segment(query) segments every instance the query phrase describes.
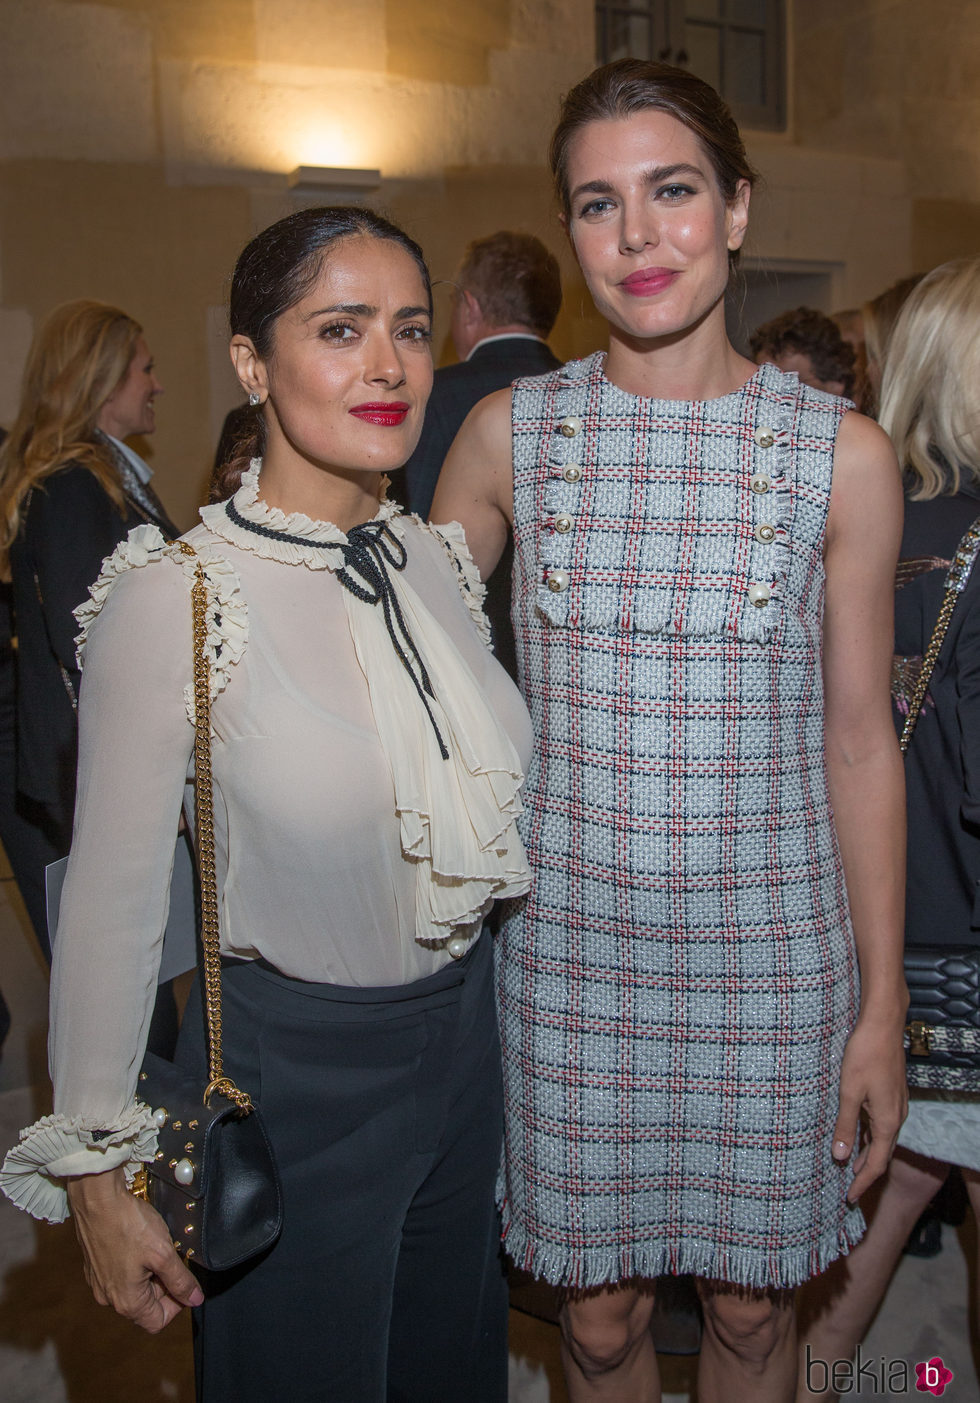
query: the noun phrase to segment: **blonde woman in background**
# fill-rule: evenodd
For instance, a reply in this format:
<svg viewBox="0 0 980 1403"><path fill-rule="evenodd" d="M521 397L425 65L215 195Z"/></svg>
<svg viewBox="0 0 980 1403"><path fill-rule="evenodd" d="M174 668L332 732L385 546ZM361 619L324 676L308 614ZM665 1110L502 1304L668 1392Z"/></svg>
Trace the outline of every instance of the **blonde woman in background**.
<svg viewBox="0 0 980 1403"><path fill-rule="evenodd" d="M865 353L865 377L863 401L859 406L864 413L877 417L883 366L891 333L906 300L922 278L920 273L899 280L861 307Z"/></svg>
<svg viewBox="0 0 980 1403"><path fill-rule="evenodd" d="M892 690L895 727L902 731L918 672L938 614L949 562L966 530L980 517L980 258L947 263L927 274L909 296L889 339L881 391L880 423L892 438L905 476L906 516L896 583L896 635ZM908 832L906 939L912 945L980 945L980 568L976 566L955 608L906 757ZM912 1228L954 1166L961 1166L974 1214L980 1216L980 1097L962 1093L913 1092L894 1158L881 1185L866 1236L847 1258L844 1290L805 1334L813 1360L850 1359L875 1314ZM809 1398L804 1355L800 1399ZM815 1387L824 1379L820 1370L811 1379Z"/></svg>
<svg viewBox="0 0 980 1403"><path fill-rule="evenodd" d="M76 300L58 307L40 327L27 359L18 414L0 454L0 546L12 585L17 651L16 756L16 806L30 828L14 859L15 875L41 947L50 959L44 900L44 866L66 854L70 844L75 793L78 672L75 657L76 624L71 611L85 599L106 558L134 526L150 521L170 537L178 534L150 484L151 470L123 440L155 431L154 399L162 390L141 326L120 309L94 300Z"/></svg>

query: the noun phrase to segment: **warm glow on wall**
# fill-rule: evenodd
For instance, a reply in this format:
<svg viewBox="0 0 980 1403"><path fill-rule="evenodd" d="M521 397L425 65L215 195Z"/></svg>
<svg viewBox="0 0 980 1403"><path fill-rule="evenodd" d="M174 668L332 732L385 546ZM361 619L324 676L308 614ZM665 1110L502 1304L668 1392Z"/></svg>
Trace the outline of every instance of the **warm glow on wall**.
<svg viewBox="0 0 980 1403"><path fill-rule="evenodd" d="M296 166L351 167L369 168L375 166L378 158L361 126L350 127L325 113L307 119L290 144L294 152Z"/></svg>

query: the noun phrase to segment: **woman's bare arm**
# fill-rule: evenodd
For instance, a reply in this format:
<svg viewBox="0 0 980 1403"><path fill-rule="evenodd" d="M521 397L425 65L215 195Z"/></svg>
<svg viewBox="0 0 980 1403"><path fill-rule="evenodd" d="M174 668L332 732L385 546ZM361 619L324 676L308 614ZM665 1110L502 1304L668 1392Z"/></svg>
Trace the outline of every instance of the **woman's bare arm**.
<svg viewBox="0 0 980 1403"><path fill-rule="evenodd" d="M504 549L513 516L513 473L510 388L496 392L479 402L467 417L455 439L441 471L429 518L436 525L458 520L463 527L469 548L484 580L492 573Z"/></svg>
<svg viewBox="0 0 980 1403"><path fill-rule="evenodd" d="M861 1011L844 1055L840 1086L840 1105L833 1149L836 1159L845 1160L851 1152L862 1107L868 1118L872 1138L857 1160L849 1197L853 1202L886 1168L908 1103L902 1037L908 1002L903 970L905 862L905 816L903 767L891 716L889 682L894 640L894 573L902 531L903 501L899 471L890 442L875 423L851 413L843 421L836 449L825 555L824 669L828 784L847 886L861 976Z"/></svg>

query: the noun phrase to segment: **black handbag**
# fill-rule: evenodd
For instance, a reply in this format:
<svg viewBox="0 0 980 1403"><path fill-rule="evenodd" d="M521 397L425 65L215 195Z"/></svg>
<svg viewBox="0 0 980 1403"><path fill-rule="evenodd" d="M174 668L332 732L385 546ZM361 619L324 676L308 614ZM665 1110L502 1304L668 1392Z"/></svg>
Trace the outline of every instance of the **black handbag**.
<svg viewBox="0 0 980 1403"><path fill-rule="evenodd" d="M275 1243L282 1226L281 1188L271 1146L257 1106L245 1112L226 1092L216 1091L205 1102L200 1084L179 1067L149 1053L144 1058L137 1095L147 1101L160 1121L157 1158L141 1172L146 1200L162 1215L181 1256L215 1272L237 1266Z"/></svg>
<svg viewBox="0 0 980 1403"><path fill-rule="evenodd" d="M913 1088L980 1092L980 948L954 945L906 946L904 960L910 1000L905 1040L908 1085ZM980 518L976 519L960 541L945 579L942 605L921 666L899 743L903 754L907 752L957 600L967 583L980 547Z"/></svg>
<svg viewBox="0 0 980 1403"><path fill-rule="evenodd" d="M967 946L907 946L905 952L905 971L910 997L907 1030L907 1068L909 1085L914 1087L967 1091L980 1091L980 949Z"/></svg>
<svg viewBox="0 0 980 1403"><path fill-rule="evenodd" d="M212 1271L227 1270L273 1245L282 1227L282 1193L275 1159L258 1107L222 1070L220 946L215 865L211 757L210 687L206 618L207 596L203 566L198 560L192 593L194 651L196 832L201 895L204 986L209 1058L209 1083L204 1089L182 1068L148 1053L139 1072L137 1096L151 1108L159 1133L156 1157L137 1173L130 1189L162 1214L180 1255ZM181 551L194 556L193 548L179 541Z"/></svg>

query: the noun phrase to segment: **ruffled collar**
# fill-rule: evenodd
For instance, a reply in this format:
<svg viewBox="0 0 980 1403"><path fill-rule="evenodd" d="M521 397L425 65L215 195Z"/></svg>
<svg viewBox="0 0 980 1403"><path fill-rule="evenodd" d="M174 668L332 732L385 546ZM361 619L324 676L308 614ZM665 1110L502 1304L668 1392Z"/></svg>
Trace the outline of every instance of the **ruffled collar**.
<svg viewBox="0 0 980 1403"><path fill-rule="evenodd" d="M348 540L346 534L333 523L311 519L303 513L286 513L259 500L259 478L262 460L254 457L242 477L241 486L230 500L203 507L200 512L201 519L210 531L229 543L263 557L283 563L336 571L344 566L343 548ZM400 506L383 496L373 521L383 523L401 537Z"/></svg>

